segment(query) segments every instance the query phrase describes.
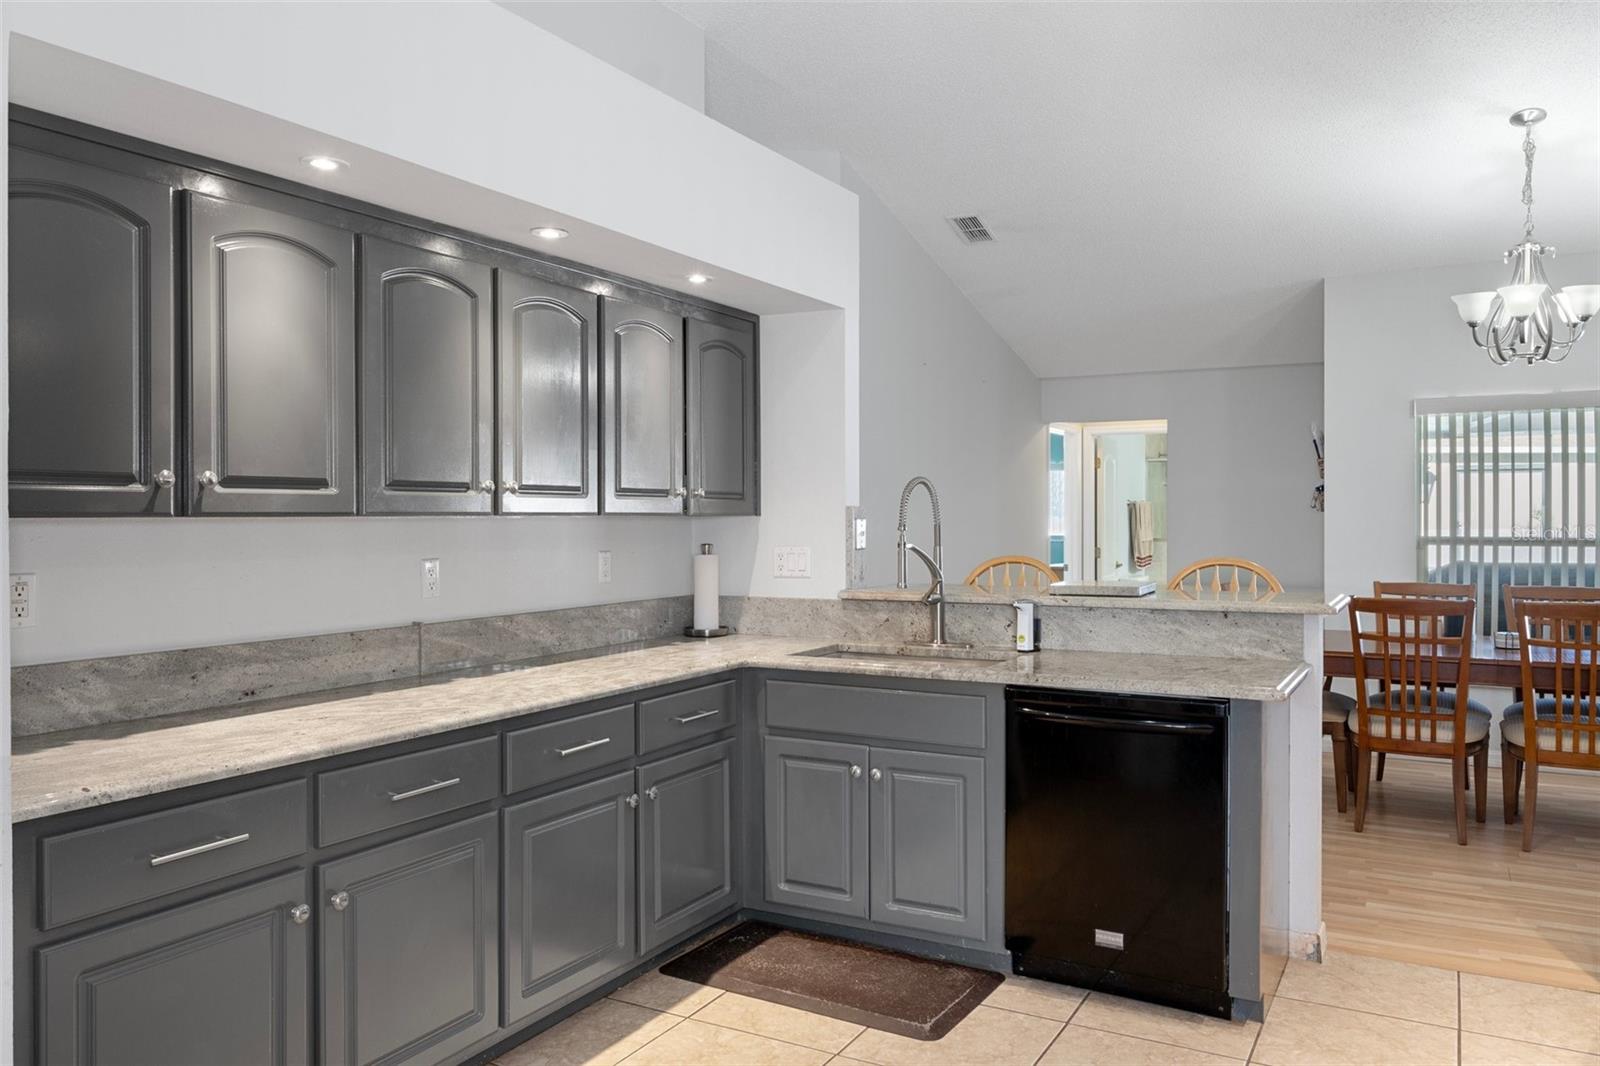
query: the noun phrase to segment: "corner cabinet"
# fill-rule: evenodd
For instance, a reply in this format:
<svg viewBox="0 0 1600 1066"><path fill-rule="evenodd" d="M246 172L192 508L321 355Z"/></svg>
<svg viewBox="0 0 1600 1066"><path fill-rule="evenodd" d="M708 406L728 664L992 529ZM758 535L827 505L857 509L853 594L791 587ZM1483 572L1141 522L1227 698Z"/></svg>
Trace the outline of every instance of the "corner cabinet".
<svg viewBox="0 0 1600 1066"><path fill-rule="evenodd" d="M757 368L755 326L749 321L719 315L686 319L687 359L687 463L690 513L708 515L749 515L758 513L757 413Z"/></svg>
<svg viewBox="0 0 1600 1066"><path fill-rule="evenodd" d="M354 514L356 509L355 292L353 235L330 225L279 210L189 192L191 478L188 485L190 514Z"/></svg>
<svg viewBox="0 0 1600 1066"><path fill-rule="evenodd" d="M868 779L864 770L869 761L869 749L864 745L784 737L764 738L765 827L768 900L858 918L868 917Z"/></svg>
<svg viewBox="0 0 1600 1066"><path fill-rule="evenodd" d="M364 499L366 513L490 513L494 504L493 420L494 406L493 270L488 266L376 238L363 238L361 246L361 411Z"/></svg>
<svg viewBox="0 0 1600 1066"><path fill-rule="evenodd" d="M10 515L173 515L178 508L176 417L174 190L169 186L73 160L13 148L9 156Z"/></svg>
<svg viewBox="0 0 1600 1066"><path fill-rule="evenodd" d="M609 299L602 302L604 350L603 367L606 389L603 418L605 479L604 511L615 513L682 514L685 508L683 428L684 406L683 319L660 309Z"/></svg>

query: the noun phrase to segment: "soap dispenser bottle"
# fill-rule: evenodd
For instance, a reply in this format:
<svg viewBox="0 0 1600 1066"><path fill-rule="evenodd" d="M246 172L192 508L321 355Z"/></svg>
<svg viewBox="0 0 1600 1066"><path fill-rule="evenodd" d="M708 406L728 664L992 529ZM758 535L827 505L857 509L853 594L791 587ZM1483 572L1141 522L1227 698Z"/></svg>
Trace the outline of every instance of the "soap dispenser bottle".
<svg viewBox="0 0 1600 1066"><path fill-rule="evenodd" d="M1033 652L1039 650L1042 638L1042 621L1039 616L1036 603L1029 601L1015 601L1013 605L1015 612L1015 649L1020 652Z"/></svg>

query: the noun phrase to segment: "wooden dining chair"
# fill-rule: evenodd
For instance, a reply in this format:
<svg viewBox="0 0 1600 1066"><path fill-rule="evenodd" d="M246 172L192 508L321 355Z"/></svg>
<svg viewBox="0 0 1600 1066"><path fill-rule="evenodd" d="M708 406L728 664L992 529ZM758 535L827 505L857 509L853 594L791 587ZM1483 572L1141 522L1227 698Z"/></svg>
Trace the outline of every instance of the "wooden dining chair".
<svg viewBox="0 0 1600 1066"><path fill-rule="evenodd" d="M967 576L965 584L991 592L1041 592L1057 580L1049 564L1033 557L1017 555L996 557L981 563Z"/></svg>
<svg viewBox="0 0 1600 1066"><path fill-rule="evenodd" d="M1354 776L1351 765L1353 748L1348 727L1349 716L1356 703L1352 697L1332 691L1333 676L1326 676L1321 694L1322 716L1322 735L1331 738L1334 766L1334 786L1337 811L1342 814L1348 810L1348 794L1354 790Z"/></svg>
<svg viewBox="0 0 1600 1066"><path fill-rule="evenodd" d="M1515 632L1519 632L1515 622L1517 604L1531 600L1575 602L1600 602L1600 588L1589 586L1528 586L1508 585L1503 588L1506 610L1505 624ZM1515 707L1524 701L1525 693L1520 686L1515 692ZM1535 698L1548 697L1551 693L1547 690L1536 690Z"/></svg>
<svg viewBox="0 0 1600 1066"><path fill-rule="evenodd" d="M1415 581L1375 581L1373 583L1373 596L1383 597L1450 599L1467 599L1476 600L1476 587L1468 583L1446 583ZM1375 776L1377 781L1383 781L1386 768L1386 753L1379 753ZM1468 790L1473 786L1469 776ZM1484 783L1480 780L1477 787L1482 788Z"/></svg>
<svg viewBox="0 0 1600 1066"><path fill-rule="evenodd" d="M1240 558L1228 557L1211 557L1189 564L1168 582L1168 590L1204 594L1232 593L1236 598L1242 593L1253 599L1269 593L1282 593L1283 585L1269 570L1257 563Z"/></svg>
<svg viewBox="0 0 1600 1066"><path fill-rule="evenodd" d="M1469 699L1474 603L1471 599L1434 599L1387 597L1354 598L1348 606L1356 687L1356 707L1348 722L1357 750L1355 831L1364 830L1372 754L1390 752L1451 760L1458 844L1467 843L1466 799L1468 758L1472 759L1480 783L1487 770L1487 740L1492 716L1489 709ZM1486 790L1479 785L1474 812L1479 823L1486 820Z"/></svg>
<svg viewBox="0 0 1600 1066"><path fill-rule="evenodd" d="M1600 601L1563 597L1559 599L1517 599L1513 619L1519 638L1524 693L1533 691L1533 661L1538 656L1542 666L1553 666L1553 688L1549 697L1534 700L1534 743L1528 743L1526 703L1509 705L1501 721L1503 787L1506 824L1514 822L1522 790L1522 851L1531 851L1540 765L1600 771Z"/></svg>

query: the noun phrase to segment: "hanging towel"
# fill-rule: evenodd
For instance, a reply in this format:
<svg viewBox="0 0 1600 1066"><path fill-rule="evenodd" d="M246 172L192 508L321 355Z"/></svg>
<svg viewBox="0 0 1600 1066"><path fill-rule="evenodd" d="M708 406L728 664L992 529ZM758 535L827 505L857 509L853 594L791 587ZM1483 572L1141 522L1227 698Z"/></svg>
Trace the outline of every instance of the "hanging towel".
<svg viewBox="0 0 1600 1066"><path fill-rule="evenodd" d="M1151 502L1147 500L1133 500L1128 502L1129 512L1130 548L1136 570L1147 570L1153 564L1154 542L1154 531L1153 510Z"/></svg>

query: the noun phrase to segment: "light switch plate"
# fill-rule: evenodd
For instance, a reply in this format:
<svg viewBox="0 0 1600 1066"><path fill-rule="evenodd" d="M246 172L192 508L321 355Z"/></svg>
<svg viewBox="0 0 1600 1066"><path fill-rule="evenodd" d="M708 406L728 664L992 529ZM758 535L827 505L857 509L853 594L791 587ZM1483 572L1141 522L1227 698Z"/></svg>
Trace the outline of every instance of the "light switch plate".
<svg viewBox="0 0 1600 1066"><path fill-rule="evenodd" d="M33 627L36 623L37 613L36 574L11 574L10 579L10 599L11 627L16 628Z"/></svg>
<svg viewBox="0 0 1600 1066"><path fill-rule="evenodd" d="M811 555L809 547L789 546L774 549L774 578L811 578Z"/></svg>

